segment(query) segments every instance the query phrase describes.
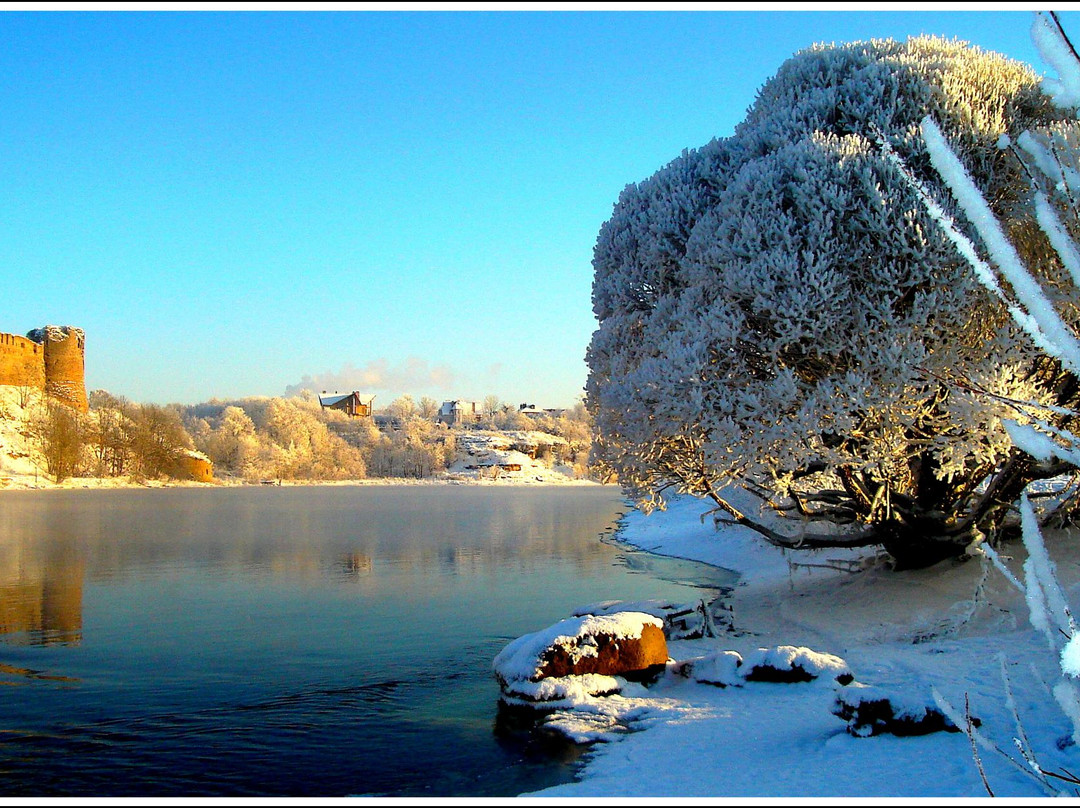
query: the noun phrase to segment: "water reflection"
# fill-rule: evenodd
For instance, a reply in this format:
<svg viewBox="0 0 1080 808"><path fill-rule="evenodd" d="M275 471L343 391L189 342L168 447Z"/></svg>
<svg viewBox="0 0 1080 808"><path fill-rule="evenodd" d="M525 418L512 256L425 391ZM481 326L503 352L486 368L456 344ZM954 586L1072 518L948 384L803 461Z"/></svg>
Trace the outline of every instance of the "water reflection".
<svg viewBox="0 0 1080 808"><path fill-rule="evenodd" d="M573 565L608 564L608 559L580 536L595 536L609 527L612 512L605 501L596 508L580 507L596 496L594 491L531 491L499 498L494 508L488 490L392 488L274 489L238 490L4 492L0 518L0 634L8 644L78 644L82 637L83 586L86 580L101 584L149 576L170 576L196 568L213 577L240 575L312 582L323 580L358 583L378 591L383 581L379 574L393 568L395 578L408 571L435 568L447 576L484 576L509 565L525 572L555 557Z"/></svg>
<svg viewBox="0 0 1080 808"><path fill-rule="evenodd" d="M8 642L33 645L78 644L82 635L82 607L84 570L81 556L74 542L62 539L58 541L33 542L23 541L0 543L0 633Z"/></svg>
<svg viewBox="0 0 1080 808"><path fill-rule="evenodd" d="M373 570L374 566L372 558L366 554L353 552L340 557L338 563L338 569L343 576L360 578L369 575Z"/></svg>
<svg viewBox="0 0 1080 808"><path fill-rule="evenodd" d="M578 540L581 535L596 536L611 524L610 504L583 510L580 503L597 500L595 490L529 490L501 498L492 508L490 490L389 487L273 488L222 490L184 489L133 491L4 492L0 518L0 583L44 587L55 581L70 598L71 584L85 575L96 581L157 573L179 565L296 579L315 579L375 572L385 562L405 569L435 566L452 575L476 575L511 563L525 568L551 556L587 564L599 560L594 548ZM38 557L28 564L23 558L28 553Z"/></svg>
<svg viewBox="0 0 1080 808"><path fill-rule="evenodd" d="M575 607L608 599L695 601L708 593L684 582L693 571L629 561L627 551L596 540L611 529L621 505L617 491L594 488L504 489L473 487L362 487L0 492L0 686L0 713L0 795L267 795L318 796L374 793L400 796L513 795L569 779L565 755L501 719L492 733L498 694L490 662L508 640L565 618Z"/></svg>

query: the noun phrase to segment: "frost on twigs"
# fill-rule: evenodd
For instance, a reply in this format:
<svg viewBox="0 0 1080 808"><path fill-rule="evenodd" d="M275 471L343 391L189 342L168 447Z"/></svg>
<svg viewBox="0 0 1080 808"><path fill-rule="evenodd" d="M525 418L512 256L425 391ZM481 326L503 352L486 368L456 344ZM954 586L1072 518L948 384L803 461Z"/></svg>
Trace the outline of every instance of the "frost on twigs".
<svg viewBox="0 0 1080 808"><path fill-rule="evenodd" d="M1003 424L1012 443L1034 465L1071 469L1080 467L1080 441L1071 429L1078 414L1075 379L1080 373L1080 342L1075 300L1080 278L1080 250L1077 246L1078 157L1076 125L1021 132L1015 139L1002 138L1001 143L1024 168L1030 183L1030 194L1020 207L1028 212L1029 234L1009 225L987 200L987 194L975 184L969 168L931 115L926 117L921 126L930 160L980 241L981 249L894 155L895 163L972 270L972 275L998 300L1032 345L1043 354L1042 368L1064 367L1059 389L1074 391L1050 400L1036 401L1023 397L1004 399L1017 415ZM972 547L992 562L1024 596L1031 626L1043 636L1057 666L1057 680L1049 690L1056 705L1072 725L1072 744L1080 738L1080 695L1075 680L1080 668L1076 642L1077 626L1057 575L1058 571L1045 546L1039 520L1027 491L1019 496L1020 529L1027 554L1021 581L988 544ZM1080 784L1080 778L1065 769L1056 773L1043 766L1020 717L1003 655L1000 664L1005 703L1014 720L1013 746L1018 757L971 722L966 703L963 715L936 690L933 698L942 712L967 735L987 793L994 794L978 757L980 749L999 755L1051 795ZM1043 58L1059 75L1043 81L1043 90L1074 117L1080 104L1080 59L1054 13L1037 13L1031 34ZM1022 244L1042 243L1042 253L1023 252ZM1002 364L1007 361L1002 353L991 351L990 358Z"/></svg>
<svg viewBox="0 0 1080 808"><path fill-rule="evenodd" d="M732 606L723 598L719 597L711 600L702 599L692 603L680 603L669 600L655 599L628 602L619 600L604 601L577 608L572 612L572 616L602 615L625 611L642 612L661 618L663 622L663 632L667 640L683 640L717 636L722 633L735 632Z"/></svg>
<svg viewBox="0 0 1080 808"><path fill-rule="evenodd" d="M1043 78L1042 86L1044 91L1053 98L1055 104L1065 109L1075 112L1080 105L1080 61L1064 33L1055 15L1049 14L1037 14L1034 19L1031 34L1042 59L1056 71L1059 76Z"/></svg>

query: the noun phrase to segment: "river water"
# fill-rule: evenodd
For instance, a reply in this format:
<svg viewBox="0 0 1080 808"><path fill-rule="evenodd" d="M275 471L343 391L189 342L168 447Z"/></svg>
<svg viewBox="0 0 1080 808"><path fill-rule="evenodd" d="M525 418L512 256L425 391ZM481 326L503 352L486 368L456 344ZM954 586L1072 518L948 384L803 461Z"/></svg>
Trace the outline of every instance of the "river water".
<svg viewBox="0 0 1080 808"><path fill-rule="evenodd" d="M498 691L490 661L510 639L564 619L575 607L608 599L670 598L684 603L715 596L734 581L725 570L638 553L609 540L623 505L617 490L602 487L332 486L208 489L0 492L0 794L11 796L509 796L568 781L574 775L576 750L498 720Z"/></svg>

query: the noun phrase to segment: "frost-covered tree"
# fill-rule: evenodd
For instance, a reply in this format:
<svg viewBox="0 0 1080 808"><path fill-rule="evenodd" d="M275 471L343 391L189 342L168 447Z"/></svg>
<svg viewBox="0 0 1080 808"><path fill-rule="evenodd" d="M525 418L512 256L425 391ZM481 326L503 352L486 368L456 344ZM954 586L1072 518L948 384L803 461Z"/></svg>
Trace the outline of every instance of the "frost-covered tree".
<svg viewBox="0 0 1080 808"><path fill-rule="evenodd" d="M428 396L422 396L419 401L418 410L419 416L428 421L434 421L439 411L439 402Z"/></svg>
<svg viewBox="0 0 1080 808"><path fill-rule="evenodd" d="M670 488L713 499L721 511L778 546L810 548L882 544L901 566L919 566L963 551L975 535L993 525L1039 468L1020 462L987 491L979 486L1015 453L993 400L958 394L952 381L957 373L997 395L1069 405L1076 394L1075 377L1045 359L978 284L966 263L878 144L885 139L923 183L941 188L921 138L919 123L929 113L939 122L996 211L1048 277L1061 268L1023 204L1026 186L1022 163L996 146L1000 138L1064 118L1039 92L1038 76L1027 66L958 42L921 36L902 43L879 41L809 48L790 59L764 87L733 136L685 153L644 182L627 187L598 237L594 255L593 305L599 324L588 350L587 404L597 426L596 456L648 509ZM798 520L791 529L777 528L736 506L726 492L737 484Z"/></svg>
<svg viewBox="0 0 1080 808"><path fill-rule="evenodd" d="M501 410L503 406L498 396L493 394L489 394L483 399L482 406L482 414L485 421L489 426L493 424L496 416Z"/></svg>
<svg viewBox="0 0 1080 808"><path fill-rule="evenodd" d="M417 411L417 406L415 401L410 394L404 394L391 402L386 409L387 414L403 423L416 415Z"/></svg>
<svg viewBox="0 0 1080 808"><path fill-rule="evenodd" d="M324 410L313 395L282 398L250 397L227 403L213 401L188 408L185 414L198 449L208 455L219 471L249 480L278 479L343 480L364 478L366 474L362 445L374 428L364 419L356 419L356 423L340 412ZM353 445L334 429L343 425L349 428L340 431L360 445Z"/></svg>
<svg viewBox="0 0 1080 808"><path fill-rule="evenodd" d="M216 428L207 430L205 435L196 436L196 442L200 449L208 455L217 469L248 478L260 476L257 469L260 452L260 443L253 421L240 406L231 405L225 407L216 421Z"/></svg>
<svg viewBox="0 0 1080 808"><path fill-rule="evenodd" d="M962 232L939 199L914 176L885 142L882 147L922 198L927 209L971 266L973 274L1043 353L1051 366L1065 368L1073 378L1080 374L1080 332L1068 311L1080 292L1080 129L1074 119L1047 129L1023 131L1016 139L1002 138L1000 148L1010 150L1026 168L1032 190L1026 202L1038 229L1068 273L1047 273L1037 253L1024 249L1016 231L1009 233L932 117L927 115L921 126L931 161L959 207L961 217L972 224L981 244ZM977 728L935 690L935 700L952 721L967 734L986 789L992 797L994 793L978 759L978 748L1003 756L1051 795L1072 796L1080 782L1080 776L1065 768L1055 772L1038 759L1074 748L1080 739L1080 632L1044 542L1036 507L1025 490L1018 506L1023 542L1028 552L1021 579L1005 566L988 539L974 544L971 552L988 558L1024 595L1032 627L1041 632L1058 664L1058 678L1049 693L1073 726L1069 744L1056 743L1057 749L1037 750L1030 741L1018 713L1003 654L1000 661L1005 697L1014 719L1011 754L982 728ZM1045 469L1069 468L1080 471L1080 410L1039 401L1006 399L1015 416L1004 424L1017 449L1010 463L1037 463ZM1036 13L1031 35L1043 58L1059 75L1042 81L1043 90L1072 117L1080 116L1080 57L1053 11ZM1044 510L1042 521L1057 513L1052 505Z"/></svg>

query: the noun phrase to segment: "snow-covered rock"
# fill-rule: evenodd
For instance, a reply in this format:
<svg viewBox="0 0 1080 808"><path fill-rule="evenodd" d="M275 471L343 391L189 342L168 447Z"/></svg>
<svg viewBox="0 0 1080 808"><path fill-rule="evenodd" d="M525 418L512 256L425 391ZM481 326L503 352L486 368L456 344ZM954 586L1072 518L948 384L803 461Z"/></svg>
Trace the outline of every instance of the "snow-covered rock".
<svg viewBox="0 0 1080 808"><path fill-rule="evenodd" d="M703 657L687 661L683 668L683 673L696 682L724 687L732 686L737 687L742 686L745 680L740 674L740 668L744 662L742 656L736 651L725 650Z"/></svg>
<svg viewBox="0 0 1080 808"><path fill-rule="evenodd" d="M601 742L609 742L628 730L627 726L621 723L618 716L601 713L591 713L578 710L570 711L560 710L545 717L539 726L543 730L557 733L573 743L583 745Z"/></svg>
<svg viewBox="0 0 1080 808"><path fill-rule="evenodd" d="M838 691L832 713L846 721L848 733L858 737L866 737L882 734L905 736L923 735L939 731L960 732L959 728L938 709L930 692L920 695L905 691L856 684ZM976 727L980 723L978 719L971 719Z"/></svg>
<svg viewBox="0 0 1080 808"><path fill-rule="evenodd" d="M782 645L771 648L760 648L746 655L739 669L740 674L746 681L792 682L810 681L823 677L829 677L844 685L853 681L854 677L846 662L839 657L825 653L817 652L805 647Z"/></svg>
<svg viewBox="0 0 1080 808"><path fill-rule="evenodd" d="M641 612L618 612L610 615L591 615L569 618L538 632L524 635L509 643L494 659L493 668L503 692L538 701L565 698L572 688L585 688L594 694L600 690L619 691L612 684L612 677L641 677L664 667L668 658L661 618Z"/></svg>
<svg viewBox="0 0 1080 808"><path fill-rule="evenodd" d="M543 678L537 681L529 680L500 680L504 700L513 705L543 706L547 708L571 708L586 701L591 697L609 696L621 693L626 682L618 677L596 674L586 674Z"/></svg>

